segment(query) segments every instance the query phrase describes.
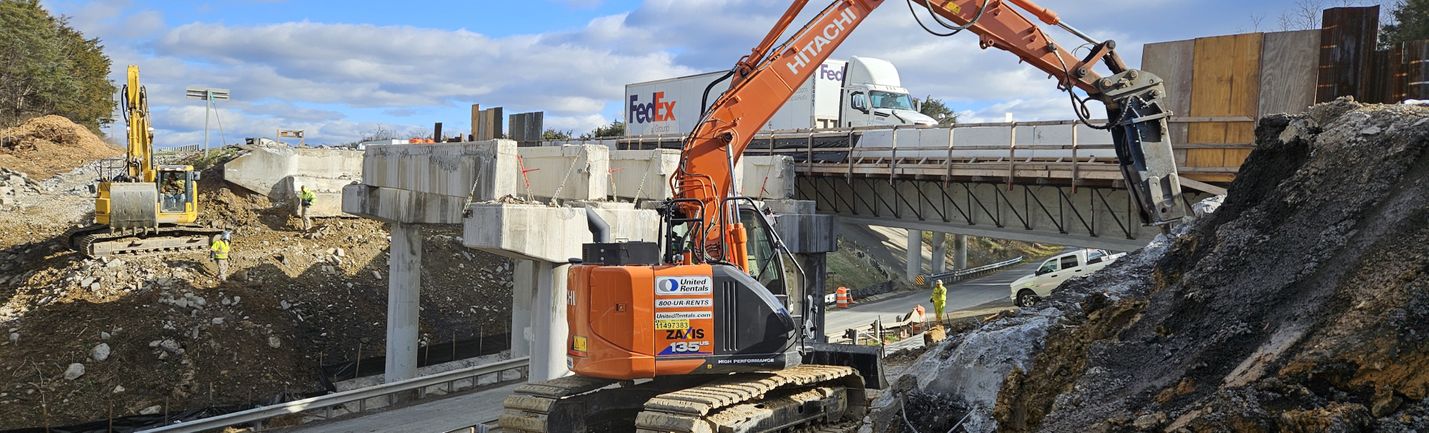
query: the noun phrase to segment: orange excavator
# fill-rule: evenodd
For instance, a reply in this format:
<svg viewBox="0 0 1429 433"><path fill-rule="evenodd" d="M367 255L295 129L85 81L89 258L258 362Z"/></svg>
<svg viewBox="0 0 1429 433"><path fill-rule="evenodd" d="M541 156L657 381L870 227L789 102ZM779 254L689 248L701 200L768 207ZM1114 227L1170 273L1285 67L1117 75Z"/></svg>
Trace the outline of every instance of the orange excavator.
<svg viewBox="0 0 1429 433"><path fill-rule="evenodd" d="M796 0L759 44L721 79L732 79L729 89L714 100L683 144L681 163L671 182L677 194L661 204L661 242L609 242L596 215L591 224L595 242L584 246L581 262L570 268L568 282L568 356L575 375L521 386L506 401L499 423L503 431L545 432L620 431L669 432L853 431L865 413L868 389L882 387L883 380L877 352L864 347L816 343L823 330L814 328L822 288L803 288L801 272L764 215L759 203L734 192L734 167L754 135L883 0L835 0L783 44L775 45L808 3ZM916 19L920 9L934 21L931 26L920 18L918 23L931 34L945 37L966 30L978 35L981 46L1003 49L1054 77L1083 123L1112 132L1121 169L1144 223L1167 226L1184 216L1175 164L1168 137L1164 87L1158 76L1129 68L1116 53L1113 41L1096 41L1029 0L906 0ZM1090 54L1077 59L1018 9L1087 41ZM1091 99L1104 104L1109 121L1093 125L1085 105ZM1091 70L1100 62L1111 74L1103 75Z"/></svg>

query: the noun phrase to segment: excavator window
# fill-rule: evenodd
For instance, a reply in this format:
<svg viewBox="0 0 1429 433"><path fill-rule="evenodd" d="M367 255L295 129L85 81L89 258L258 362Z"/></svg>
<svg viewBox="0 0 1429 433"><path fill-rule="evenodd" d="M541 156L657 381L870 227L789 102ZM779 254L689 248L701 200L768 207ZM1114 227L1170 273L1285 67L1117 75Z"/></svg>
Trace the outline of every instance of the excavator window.
<svg viewBox="0 0 1429 433"><path fill-rule="evenodd" d="M189 198L192 194L192 184L186 171L161 171L158 175L158 184L160 195L162 211L168 213L180 213L185 212L185 205L189 202Z"/></svg>
<svg viewBox="0 0 1429 433"><path fill-rule="evenodd" d="M748 246L747 246L750 275L762 284L775 295L786 295L784 268L779 250L775 247L774 240L767 220L755 209L742 207L740 212L742 221L748 236Z"/></svg>

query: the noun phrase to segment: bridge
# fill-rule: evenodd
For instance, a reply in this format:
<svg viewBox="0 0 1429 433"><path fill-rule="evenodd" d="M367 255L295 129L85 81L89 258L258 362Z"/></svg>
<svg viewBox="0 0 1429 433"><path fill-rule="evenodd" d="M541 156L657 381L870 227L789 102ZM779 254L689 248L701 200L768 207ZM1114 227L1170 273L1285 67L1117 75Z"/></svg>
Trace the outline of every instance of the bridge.
<svg viewBox="0 0 1429 433"><path fill-rule="evenodd" d="M935 232L935 255L946 233L1125 251L1137 249L1161 232L1158 228L1143 225L1120 174L1110 134L1075 120L962 124L945 127L880 127L831 130L766 132L757 136L745 155L785 156L793 163L795 199L815 201L818 213L834 215L844 222ZM1184 205L1222 193L1253 145L1173 143L1182 179ZM677 148L681 137L668 135L607 140L601 143L618 149ZM1193 125L1252 121L1243 117L1172 118L1173 131ZM922 268L910 239L910 279ZM931 272L942 272L941 263L935 260ZM768 181L746 175L745 183ZM742 190L763 192L761 188L747 186Z"/></svg>

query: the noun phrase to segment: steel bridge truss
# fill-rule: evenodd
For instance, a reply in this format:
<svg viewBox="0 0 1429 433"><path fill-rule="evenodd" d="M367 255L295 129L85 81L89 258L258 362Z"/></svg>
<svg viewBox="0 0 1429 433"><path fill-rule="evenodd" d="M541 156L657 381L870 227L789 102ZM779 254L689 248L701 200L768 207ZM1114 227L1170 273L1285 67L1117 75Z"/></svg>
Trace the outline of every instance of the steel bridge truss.
<svg viewBox="0 0 1429 433"><path fill-rule="evenodd" d="M837 215L848 222L1076 246L1128 251L1144 245L1161 232L1157 227L1143 226L1127 190L1113 186L1069 186L937 178L929 179L862 176L822 176L803 173L797 180L797 198L816 201L818 211Z"/></svg>

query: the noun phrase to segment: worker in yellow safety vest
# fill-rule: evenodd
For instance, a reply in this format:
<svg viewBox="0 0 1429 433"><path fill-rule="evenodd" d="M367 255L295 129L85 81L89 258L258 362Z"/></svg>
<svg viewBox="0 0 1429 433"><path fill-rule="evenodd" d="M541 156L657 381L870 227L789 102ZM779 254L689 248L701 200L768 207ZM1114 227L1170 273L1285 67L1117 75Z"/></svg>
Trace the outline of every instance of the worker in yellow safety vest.
<svg viewBox="0 0 1429 433"><path fill-rule="evenodd" d="M210 256L217 264L220 282L226 281L228 277L229 252L231 247L229 241L229 234L226 230L221 236L215 239L211 245L211 251Z"/></svg>
<svg viewBox="0 0 1429 433"><path fill-rule="evenodd" d="M299 196L300 204L300 216L302 220L302 227L304 232L305 232L311 229L311 221L309 215L309 210L316 198L315 194L305 186L301 186Z"/></svg>
<svg viewBox="0 0 1429 433"><path fill-rule="evenodd" d="M946 288L941 280L936 280L932 292L932 296L930 297L930 301L933 305L935 314L939 322L944 321L944 309L946 301Z"/></svg>

